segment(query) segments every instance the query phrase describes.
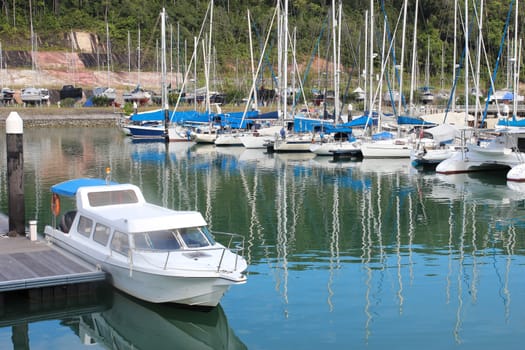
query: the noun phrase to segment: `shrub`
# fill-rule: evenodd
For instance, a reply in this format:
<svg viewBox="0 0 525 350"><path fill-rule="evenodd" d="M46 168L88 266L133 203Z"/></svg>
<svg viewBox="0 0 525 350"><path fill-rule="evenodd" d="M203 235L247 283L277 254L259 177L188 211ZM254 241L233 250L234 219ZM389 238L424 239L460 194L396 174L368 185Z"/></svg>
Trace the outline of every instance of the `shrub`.
<svg viewBox="0 0 525 350"><path fill-rule="evenodd" d="M71 98L66 98L62 100L61 99L60 103L62 107L68 107L66 108L74 107L76 102L75 99Z"/></svg>

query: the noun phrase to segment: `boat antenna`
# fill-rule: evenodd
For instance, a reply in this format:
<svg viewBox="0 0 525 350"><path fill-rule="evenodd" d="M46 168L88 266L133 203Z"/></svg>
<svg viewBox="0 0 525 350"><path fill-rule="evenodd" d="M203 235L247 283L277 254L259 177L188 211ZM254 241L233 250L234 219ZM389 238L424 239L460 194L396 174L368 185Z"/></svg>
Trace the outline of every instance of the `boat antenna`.
<svg viewBox="0 0 525 350"><path fill-rule="evenodd" d="M106 167L105 172L106 172L106 176L105 180L107 185L109 185L111 180L111 169L110 167Z"/></svg>

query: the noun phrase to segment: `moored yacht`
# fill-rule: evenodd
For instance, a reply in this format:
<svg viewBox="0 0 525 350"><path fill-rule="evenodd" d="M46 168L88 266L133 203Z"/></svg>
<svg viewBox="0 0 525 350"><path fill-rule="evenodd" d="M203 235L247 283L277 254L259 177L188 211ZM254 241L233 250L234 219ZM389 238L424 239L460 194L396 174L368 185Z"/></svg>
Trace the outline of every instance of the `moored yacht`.
<svg viewBox="0 0 525 350"><path fill-rule="evenodd" d="M462 150L456 152L449 158L441 162L436 168L436 173L446 174L463 173L477 171L481 171L503 169L507 168L511 169L516 167L516 170L510 171L507 175L508 180L520 181L520 170L525 162L525 129L496 129L494 130L484 130L478 131L478 134L469 138Z"/></svg>

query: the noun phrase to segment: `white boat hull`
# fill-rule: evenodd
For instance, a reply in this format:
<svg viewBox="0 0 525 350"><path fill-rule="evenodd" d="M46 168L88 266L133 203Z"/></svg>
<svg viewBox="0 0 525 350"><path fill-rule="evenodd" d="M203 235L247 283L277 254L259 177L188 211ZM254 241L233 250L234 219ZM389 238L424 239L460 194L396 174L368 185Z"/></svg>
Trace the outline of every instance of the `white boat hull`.
<svg viewBox="0 0 525 350"><path fill-rule="evenodd" d="M108 255L103 253L97 248L92 249L88 244L79 242L58 230L46 225L45 233L48 240L70 253L80 257L84 260L96 266L111 276L110 281L114 287L142 300L154 303L177 303L195 306L216 306L229 288L235 284L242 284L246 282L246 277L238 273L229 273L222 271L214 271L192 270L191 268L158 270L158 268L144 267L139 256L134 256L135 261L130 262L128 258L116 253Z"/></svg>
<svg viewBox="0 0 525 350"><path fill-rule="evenodd" d="M457 151L447 159L438 164L436 168L436 173L449 174L469 172L507 168L512 168L520 165L525 158L525 154L521 152L515 152L509 149L503 149L499 151L492 149L483 149L474 145L468 145L468 152Z"/></svg>
<svg viewBox="0 0 525 350"><path fill-rule="evenodd" d="M309 148L310 152L311 152L319 156L331 156L332 154L331 150L335 147L335 143L326 142L328 143L315 143L311 144Z"/></svg>
<svg viewBox="0 0 525 350"><path fill-rule="evenodd" d="M364 158L410 158L411 153L413 146L409 143L404 141L398 142L391 140L385 140L387 141L380 140L382 141L363 142L361 145L361 151Z"/></svg>
<svg viewBox="0 0 525 350"><path fill-rule="evenodd" d="M507 174L507 179L508 181L517 182L525 182L525 163L523 163L513 167Z"/></svg>
<svg viewBox="0 0 525 350"><path fill-rule="evenodd" d="M442 149L430 149L425 151L421 150L412 150L410 158L414 166L437 166L441 162L451 157L455 152L455 150L451 148L444 148Z"/></svg>
<svg viewBox="0 0 525 350"><path fill-rule="evenodd" d="M251 135L244 135L240 137L240 139L244 147L248 149L262 149L266 148L266 144L272 141L276 138L274 136L254 135L249 134Z"/></svg>
<svg viewBox="0 0 525 350"><path fill-rule="evenodd" d="M213 144L215 141L217 137L217 134L215 133L194 133L194 140L196 143Z"/></svg>
<svg viewBox="0 0 525 350"><path fill-rule="evenodd" d="M168 138L170 142L189 142L193 140L193 135L187 128L180 126L172 126L168 128Z"/></svg>
<svg viewBox="0 0 525 350"><path fill-rule="evenodd" d="M243 146L243 145L238 134L219 134L214 142L216 146Z"/></svg>
<svg viewBox="0 0 525 350"><path fill-rule="evenodd" d="M288 136L284 139L280 138L276 139L273 144L273 152L310 152L310 147L312 144L312 134L305 134L303 135L292 135Z"/></svg>

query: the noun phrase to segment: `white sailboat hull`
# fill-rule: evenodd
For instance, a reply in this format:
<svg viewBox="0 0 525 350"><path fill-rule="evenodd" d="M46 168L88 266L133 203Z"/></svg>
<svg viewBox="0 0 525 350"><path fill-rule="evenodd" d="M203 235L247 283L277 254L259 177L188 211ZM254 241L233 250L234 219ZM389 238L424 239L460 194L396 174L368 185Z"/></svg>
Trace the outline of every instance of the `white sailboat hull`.
<svg viewBox="0 0 525 350"><path fill-rule="evenodd" d="M378 140L380 141L363 142L361 145L361 151L364 158L410 158L411 152L413 147L410 143L404 140Z"/></svg>

